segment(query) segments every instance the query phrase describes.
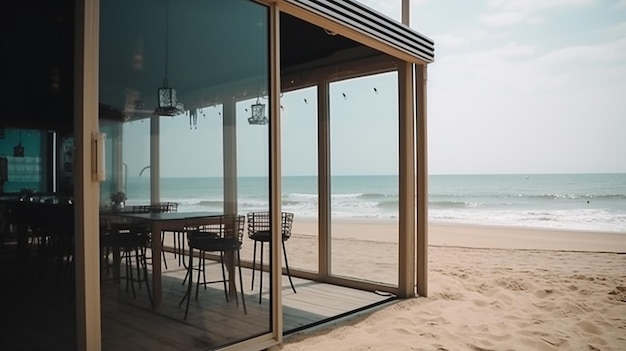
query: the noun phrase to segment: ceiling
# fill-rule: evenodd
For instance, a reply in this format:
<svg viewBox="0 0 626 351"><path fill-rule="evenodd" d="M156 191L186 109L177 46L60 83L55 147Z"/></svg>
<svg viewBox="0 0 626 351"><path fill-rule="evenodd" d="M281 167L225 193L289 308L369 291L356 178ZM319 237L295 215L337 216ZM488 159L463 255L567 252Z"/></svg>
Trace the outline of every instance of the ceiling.
<svg viewBox="0 0 626 351"><path fill-rule="evenodd" d="M244 0L214 1L194 0L178 3L167 12L165 4L147 0L128 1L110 0L101 2L100 55L100 91L101 113L111 119L125 118L121 113L127 104L129 95L143 103L135 109L149 113L155 107L157 88L163 85L166 71L169 85L177 89L180 101L185 99L186 108L207 106L208 102L227 98L240 98L247 94L254 95L261 84L266 90L269 65L266 43L267 33L265 22L268 11L264 6ZM0 121L7 127L50 129L68 132L72 131L74 80L74 25L73 2L37 0L37 4L18 2L14 11L2 24L3 50L9 69L3 84L3 113ZM330 35L323 29L286 14L282 13L280 39L281 70L282 74L299 75L311 70L334 66L357 59L383 56L379 52L339 35Z"/></svg>

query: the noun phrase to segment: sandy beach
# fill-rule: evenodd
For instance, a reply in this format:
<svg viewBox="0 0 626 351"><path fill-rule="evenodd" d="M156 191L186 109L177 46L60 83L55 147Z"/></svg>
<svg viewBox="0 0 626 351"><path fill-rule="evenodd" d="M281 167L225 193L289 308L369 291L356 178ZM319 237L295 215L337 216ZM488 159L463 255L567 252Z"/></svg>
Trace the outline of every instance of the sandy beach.
<svg viewBox="0 0 626 351"><path fill-rule="evenodd" d="M616 350L626 350L626 234L482 226L432 224L429 228L429 296L404 300L311 330L288 336L282 345L272 350ZM350 274L354 257L366 252L372 258L372 269L366 270L371 278L383 281L394 275L393 264L396 243L380 236L380 232L393 232L393 225L383 222L344 222L334 227L337 238L337 270ZM315 223L299 221L294 224L294 235L287 245L290 256L290 264L299 268L315 265L315 237L308 234L316 231Z"/></svg>

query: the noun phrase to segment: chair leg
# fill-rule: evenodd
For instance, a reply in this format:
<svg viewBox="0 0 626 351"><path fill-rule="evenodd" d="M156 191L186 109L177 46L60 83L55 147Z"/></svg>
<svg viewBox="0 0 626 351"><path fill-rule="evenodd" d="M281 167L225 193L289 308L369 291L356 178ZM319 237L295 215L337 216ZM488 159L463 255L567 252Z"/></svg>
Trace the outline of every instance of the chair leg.
<svg viewBox="0 0 626 351"><path fill-rule="evenodd" d="M186 274L181 285L185 285L186 282L188 277L189 277L190 273L190 269L189 271L188 267L185 267L187 270Z"/></svg>
<svg viewBox="0 0 626 351"><path fill-rule="evenodd" d="M132 252L128 251L127 253L126 251L126 268L127 272L126 283L126 288L128 292L128 285L130 282L130 286L133 294L133 297L136 297L136 292L134 286L133 268L132 265Z"/></svg>
<svg viewBox="0 0 626 351"><path fill-rule="evenodd" d="M125 266L124 265L125 271L125 284L126 292L128 292L130 283L128 278L129 276L129 264L128 259L125 252L121 254L124 256L120 258L120 263L123 258L124 262Z"/></svg>
<svg viewBox="0 0 626 351"><path fill-rule="evenodd" d="M263 261L264 247L264 243L265 242L261 241L260 250L261 248L260 255L260 267L259 280L260 284L259 293L259 304L261 304L262 300L262 293L263 287L262 289L263 283Z"/></svg>
<svg viewBox="0 0 626 351"><path fill-rule="evenodd" d="M247 314L247 310L245 302L244 292L243 285L242 273L240 256L240 252L238 249L237 254L237 256L239 272L239 277L241 290L241 294L242 302L244 310L244 313Z"/></svg>
<svg viewBox="0 0 626 351"><path fill-rule="evenodd" d="M225 271L224 262L224 252L222 251L220 251L220 256L222 275L222 279L224 290L226 301L229 302L229 297L228 288ZM205 286L206 288L206 283Z"/></svg>
<svg viewBox="0 0 626 351"><path fill-rule="evenodd" d="M207 290L206 270L206 260L205 256L206 252L204 251L202 251L202 258L201 256L202 264L202 274L204 290ZM199 278L198 281L199 283Z"/></svg>
<svg viewBox="0 0 626 351"><path fill-rule="evenodd" d="M161 245L162 261L164 264L166 270L168 269L167 262L165 254L165 250L163 250L164 245L164 241L165 237L164 233L161 233Z"/></svg>
<svg viewBox="0 0 626 351"><path fill-rule="evenodd" d="M172 232L173 252L174 250L173 254L175 259L178 258L178 232ZM180 258L179 260L179 267L180 265Z"/></svg>
<svg viewBox="0 0 626 351"><path fill-rule="evenodd" d="M143 268L144 278L146 285L148 295L151 305L155 305L154 304L150 288L150 286L148 278L147 262L147 258L145 254L145 251L143 251L143 255L141 257L141 263Z"/></svg>
<svg viewBox="0 0 626 351"><path fill-rule="evenodd" d="M181 260L184 267L185 268L187 268L186 263L184 258L185 238L185 232L178 232L179 248L179 267L181 264Z"/></svg>
<svg viewBox="0 0 626 351"><path fill-rule="evenodd" d="M183 280L181 285L185 285L186 281L190 274L192 274L193 269L189 269L189 267L185 261L183 256L182 259L184 267L187 271L185 276ZM190 249L188 254L191 255L192 255L192 250ZM181 257L182 255L182 254L178 256Z"/></svg>
<svg viewBox="0 0 626 351"><path fill-rule="evenodd" d="M295 294L296 292L296 290L294 285L292 279L289 268L286 251L285 247L285 243L286 242L282 241L283 250L285 262L286 269L287 271L289 281L292 289Z"/></svg>
<svg viewBox="0 0 626 351"><path fill-rule="evenodd" d="M204 274L204 253L203 251L199 251L199 256L198 273L196 287L196 293L195 298L197 302L198 299L200 281L200 276L201 270ZM206 281L205 279L204 283L205 289L206 287ZM191 277L190 279L190 285L191 283Z"/></svg>
<svg viewBox="0 0 626 351"><path fill-rule="evenodd" d="M256 265L256 256L257 246L257 242L256 240L254 241L253 256L252 277L251 280L251 290L253 290L254 286L255 271Z"/></svg>
<svg viewBox="0 0 626 351"><path fill-rule="evenodd" d="M187 299L185 312L184 319L187 319L188 312L190 299L191 299L192 280L193 254L193 249L189 248L189 264L187 270L188 268L189 284L187 290L185 294L179 303L179 307L185 299Z"/></svg>
<svg viewBox="0 0 626 351"><path fill-rule="evenodd" d="M140 250L141 250L143 254L143 248L136 247L135 250L135 256L137 275L138 278L137 279L139 288L141 291L141 278L142 268L140 262Z"/></svg>

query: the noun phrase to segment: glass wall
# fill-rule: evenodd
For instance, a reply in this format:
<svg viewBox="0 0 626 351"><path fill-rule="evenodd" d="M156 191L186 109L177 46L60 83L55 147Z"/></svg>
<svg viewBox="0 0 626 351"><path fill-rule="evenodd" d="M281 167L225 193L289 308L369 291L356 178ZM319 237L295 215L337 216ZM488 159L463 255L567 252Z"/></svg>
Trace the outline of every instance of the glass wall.
<svg viewBox="0 0 626 351"><path fill-rule="evenodd" d="M317 87L309 87L285 93L281 98L282 112L282 190L282 203L283 211L294 213L294 221L290 241L295 242L291 245L301 249L297 251L289 248L290 242L286 242L286 247L290 268L318 273L318 215L319 211L318 192L318 148Z"/></svg>
<svg viewBox="0 0 626 351"><path fill-rule="evenodd" d="M331 183L331 274L339 276L389 284L398 285L398 196L399 192L398 175L398 99L397 76L395 72L346 80L330 84L330 137Z"/></svg>
<svg viewBox="0 0 626 351"><path fill-rule="evenodd" d="M251 290L251 268L238 269L237 250L229 251L207 247L201 238L239 239L242 261L250 260L245 255L255 243L247 237L245 222L240 222L250 211L269 212L269 113L268 8L253 1L123 1L101 1L100 58L100 129L106 134L106 180L101 186L102 349L213 349L269 332L271 328L269 283L260 291L257 285ZM252 106L258 101L263 101L266 123L252 123ZM137 237L133 245L119 244L129 232ZM262 278L270 280L267 271Z"/></svg>

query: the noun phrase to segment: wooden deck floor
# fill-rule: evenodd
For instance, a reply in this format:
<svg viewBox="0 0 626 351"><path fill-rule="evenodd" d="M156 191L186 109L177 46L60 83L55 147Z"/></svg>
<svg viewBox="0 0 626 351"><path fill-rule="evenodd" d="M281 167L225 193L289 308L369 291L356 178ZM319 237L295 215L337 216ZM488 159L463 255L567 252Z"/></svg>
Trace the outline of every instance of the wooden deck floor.
<svg viewBox="0 0 626 351"><path fill-rule="evenodd" d="M185 305L178 305L188 286L181 284L186 271L168 254L168 269L163 271L163 305L157 310L151 308L145 284L140 290L136 284L136 297L130 290L126 291L124 283L117 284L107 280L102 283L102 334L103 350L208 350L246 339L267 332L270 327L270 312L269 293L266 288L261 294L262 300L259 305L258 275L251 291L251 270L244 269L244 289L247 314L243 310L242 300L238 305L233 299L227 303L221 283L209 285L206 290L200 288L198 301L191 299L188 318L184 319ZM34 265L19 273L9 261L2 260L0 275L3 284L0 295L0 321L3 326L0 332L0 350L26 349L31 350L71 349L75 339L75 299L73 295L73 281L67 276L61 276L49 267L41 270ZM283 307L284 331L287 333L326 321L330 318L386 301L390 298L373 293L294 278L297 294L291 290L287 277L283 277ZM207 265L207 280L212 279L221 275L219 264ZM264 287L269 287L268 274L264 274Z"/></svg>
<svg viewBox="0 0 626 351"><path fill-rule="evenodd" d="M270 323L269 290L264 289L259 304L258 271L254 290L251 290L251 270L245 268L243 273L245 302L248 310L245 314L241 299L238 305L232 298L227 302L222 285L218 283L209 285L206 290L201 286L197 302L193 297L190 303L188 319L184 320L185 304L179 305L188 285L181 285L186 271L173 260L168 258L168 269L163 271L163 305L157 310L151 309L145 285L135 298L130 291L126 292L125 287L107 284L103 293L103 350L121 350L131 345L134 350L153 350L158 347L173 350L205 350L243 340L269 331ZM284 331L287 333L320 323L348 312L384 302L390 298L373 293L295 278L294 282L297 293L292 292L287 276L283 276L283 309ZM218 279L221 273L219 264L208 264L207 269L207 280ZM264 274L264 288L269 286L268 274Z"/></svg>

